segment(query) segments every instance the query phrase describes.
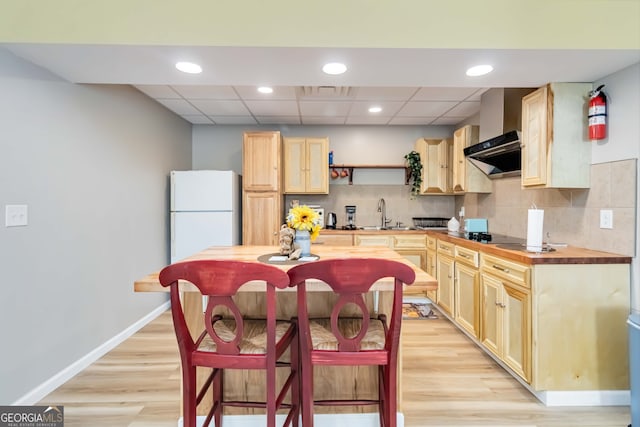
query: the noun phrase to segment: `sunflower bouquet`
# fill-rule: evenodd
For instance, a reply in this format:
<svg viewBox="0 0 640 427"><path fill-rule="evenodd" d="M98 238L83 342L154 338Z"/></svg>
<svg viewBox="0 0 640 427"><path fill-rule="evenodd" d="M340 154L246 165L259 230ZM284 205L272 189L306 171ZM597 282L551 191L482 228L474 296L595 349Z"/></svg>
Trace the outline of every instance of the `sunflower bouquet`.
<svg viewBox="0 0 640 427"><path fill-rule="evenodd" d="M319 222L319 217L316 211L305 205L301 205L290 209L286 218L287 226L297 231L309 231L311 240L314 241L320 233L321 225Z"/></svg>

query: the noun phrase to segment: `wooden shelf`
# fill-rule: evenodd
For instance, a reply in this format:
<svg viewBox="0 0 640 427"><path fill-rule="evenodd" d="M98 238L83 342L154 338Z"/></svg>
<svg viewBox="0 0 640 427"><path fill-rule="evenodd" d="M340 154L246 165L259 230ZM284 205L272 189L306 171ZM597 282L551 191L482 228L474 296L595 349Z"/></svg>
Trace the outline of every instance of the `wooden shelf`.
<svg viewBox="0 0 640 427"><path fill-rule="evenodd" d="M353 185L353 173L354 169L405 169L405 185L408 185L409 183L410 172L408 167L404 165L373 165L361 164L357 165L343 164L333 164L328 166L331 169L344 169L348 170L349 174L349 185Z"/></svg>

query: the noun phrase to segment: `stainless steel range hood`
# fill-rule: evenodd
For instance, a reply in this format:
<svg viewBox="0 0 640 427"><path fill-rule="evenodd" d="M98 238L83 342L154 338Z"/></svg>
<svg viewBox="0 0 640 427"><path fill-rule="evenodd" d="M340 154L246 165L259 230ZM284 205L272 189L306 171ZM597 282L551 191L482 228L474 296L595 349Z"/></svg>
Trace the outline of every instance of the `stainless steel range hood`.
<svg viewBox="0 0 640 427"><path fill-rule="evenodd" d="M521 168L521 156L520 135L519 131L514 130L471 146L464 149L464 153L467 158L483 172L491 178L499 178L511 176L519 176Z"/></svg>

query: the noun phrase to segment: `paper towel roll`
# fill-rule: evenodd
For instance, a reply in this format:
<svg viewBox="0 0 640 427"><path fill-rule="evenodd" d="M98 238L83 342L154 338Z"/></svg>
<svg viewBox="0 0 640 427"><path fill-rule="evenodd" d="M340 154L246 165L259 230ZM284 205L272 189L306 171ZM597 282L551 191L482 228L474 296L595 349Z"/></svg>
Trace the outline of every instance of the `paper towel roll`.
<svg viewBox="0 0 640 427"><path fill-rule="evenodd" d="M543 228L544 210L540 209L529 209L528 212L527 237L527 251L540 252L542 251Z"/></svg>

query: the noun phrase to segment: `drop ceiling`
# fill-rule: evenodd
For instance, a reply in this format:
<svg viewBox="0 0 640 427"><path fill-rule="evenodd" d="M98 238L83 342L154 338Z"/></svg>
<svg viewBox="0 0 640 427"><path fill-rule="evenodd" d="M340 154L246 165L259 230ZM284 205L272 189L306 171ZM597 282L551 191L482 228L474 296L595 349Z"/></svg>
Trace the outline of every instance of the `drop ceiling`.
<svg viewBox="0 0 640 427"><path fill-rule="evenodd" d="M480 95L490 88L511 87L538 87L553 81L571 81L592 82L640 61L640 50L587 50L390 49L272 48L186 46L123 46L60 44L6 44L1 46L73 83L88 84L130 84L178 115L195 124L231 125L455 125L480 112ZM349 70L341 76L331 76L321 73L323 63L337 60L346 64ZM186 60L202 64L203 74L189 75L175 70L174 63ZM496 69L489 75L473 78L464 75L467 67L487 62ZM273 86L274 92L268 95L257 92L257 86ZM381 113L369 113L368 108L374 105L382 107Z"/></svg>

